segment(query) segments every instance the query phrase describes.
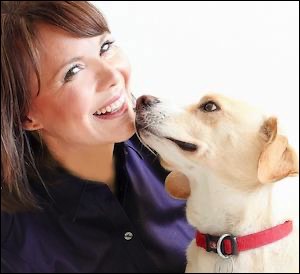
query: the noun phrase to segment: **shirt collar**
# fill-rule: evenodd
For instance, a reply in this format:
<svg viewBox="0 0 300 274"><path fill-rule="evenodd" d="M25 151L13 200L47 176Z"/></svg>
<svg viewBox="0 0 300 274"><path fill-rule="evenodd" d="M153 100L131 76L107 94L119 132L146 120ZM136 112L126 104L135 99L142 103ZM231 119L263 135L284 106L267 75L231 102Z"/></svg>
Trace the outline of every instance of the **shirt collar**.
<svg viewBox="0 0 300 274"><path fill-rule="evenodd" d="M144 159L144 158L142 154L143 149L145 149L145 148L138 138L136 134L132 136L132 138L127 141L123 143L125 149L125 153L129 151L125 148L128 148L138 155L143 161Z"/></svg>
<svg viewBox="0 0 300 274"><path fill-rule="evenodd" d="M40 171L41 175L47 187L46 189L38 180L33 186L34 191L37 193L42 207L46 205L50 204L63 215L69 218L73 221L75 221L77 216L78 210L83 196L88 189L97 188L101 191L109 191L108 187L106 184L82 179L71 174L63 168L57 166L51 169L43 168ZM135 135L131 139L125 142L115 144L114 153L116 158L124 159L124 155L128 153L136 153L143 161L143 155L141 153L143 146ZM117 161L117 164L124 164L124 161Z"/></svg>

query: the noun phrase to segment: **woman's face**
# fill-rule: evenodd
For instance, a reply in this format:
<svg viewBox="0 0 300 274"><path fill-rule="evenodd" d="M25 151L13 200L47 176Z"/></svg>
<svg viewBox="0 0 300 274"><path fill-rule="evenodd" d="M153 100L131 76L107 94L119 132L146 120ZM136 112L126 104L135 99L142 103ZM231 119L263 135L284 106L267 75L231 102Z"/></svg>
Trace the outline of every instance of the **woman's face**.
<svg viewBox="0 0 300 274"><path fill-rule="evenodd" d="M112 36L108 33L92 38L77 38L57 28L46 25L39 25L39 44L38 48L40 57L41 83L40 92L37 97L37 83L33 87L34 93L30 111L28 117L31 121L32 128L39 129L43 137L68 144L89 145L105 144L123 141L131 137L134 132L134 114L129 87L130 73L130 66L122 51L114 44Z"/></svg>

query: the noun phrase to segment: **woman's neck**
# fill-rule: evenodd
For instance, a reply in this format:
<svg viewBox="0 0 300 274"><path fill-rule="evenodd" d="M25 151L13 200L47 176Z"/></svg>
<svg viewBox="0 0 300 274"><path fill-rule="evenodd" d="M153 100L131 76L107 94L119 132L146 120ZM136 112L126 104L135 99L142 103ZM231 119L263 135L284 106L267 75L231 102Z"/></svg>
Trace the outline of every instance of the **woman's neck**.
<svg viewBox="0 0 300 274"><path fill-rule="evenodd" d="M48 140L44 140L51 154L54 158L57 161L67 170L72 174L81 178L92 181L99 182L107 184L110 189L114 192L115 184L115 169L114 160L113 156L114 144L109 144L93 146L94 145L88 146L71 145L47 139Z"/></svg>

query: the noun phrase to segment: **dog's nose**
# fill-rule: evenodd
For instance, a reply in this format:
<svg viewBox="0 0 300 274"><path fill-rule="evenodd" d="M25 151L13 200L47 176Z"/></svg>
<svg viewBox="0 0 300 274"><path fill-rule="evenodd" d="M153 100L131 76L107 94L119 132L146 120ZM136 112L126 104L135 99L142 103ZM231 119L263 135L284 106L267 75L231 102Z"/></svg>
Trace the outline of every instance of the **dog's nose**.
<svg viewBox="0 0 300 274"><path fill-rule="evenodd" d="M146 95L142 95L144 96L139 97L136 102L136 106L137 110L143 107L144 108L150 107L160 102L159 99L153 96Z"/></svg>

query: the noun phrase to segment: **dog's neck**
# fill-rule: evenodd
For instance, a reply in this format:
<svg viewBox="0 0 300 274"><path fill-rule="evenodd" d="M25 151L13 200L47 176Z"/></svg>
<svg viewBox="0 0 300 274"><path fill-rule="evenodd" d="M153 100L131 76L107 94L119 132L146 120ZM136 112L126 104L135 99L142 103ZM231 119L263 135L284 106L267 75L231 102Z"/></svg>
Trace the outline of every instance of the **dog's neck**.
<svg viewBox="0 0 300 274"><path fill-rule="evenodd" d="M197 172L197 174L189 174L191 189L191 194L187 202L187 218L190 223L203 233L207 233L213 235L221 235L225 233L230 233L237 236L253 233L273 226L285 221L290 216L285 216L284 212L278 213L278 206L276 207L274 199L274 192L273 185L262 185L252 189L244 190L237 190L236 188L228 186L234 184L227 184L219 178L213 175L203 174Z"/></svg>

